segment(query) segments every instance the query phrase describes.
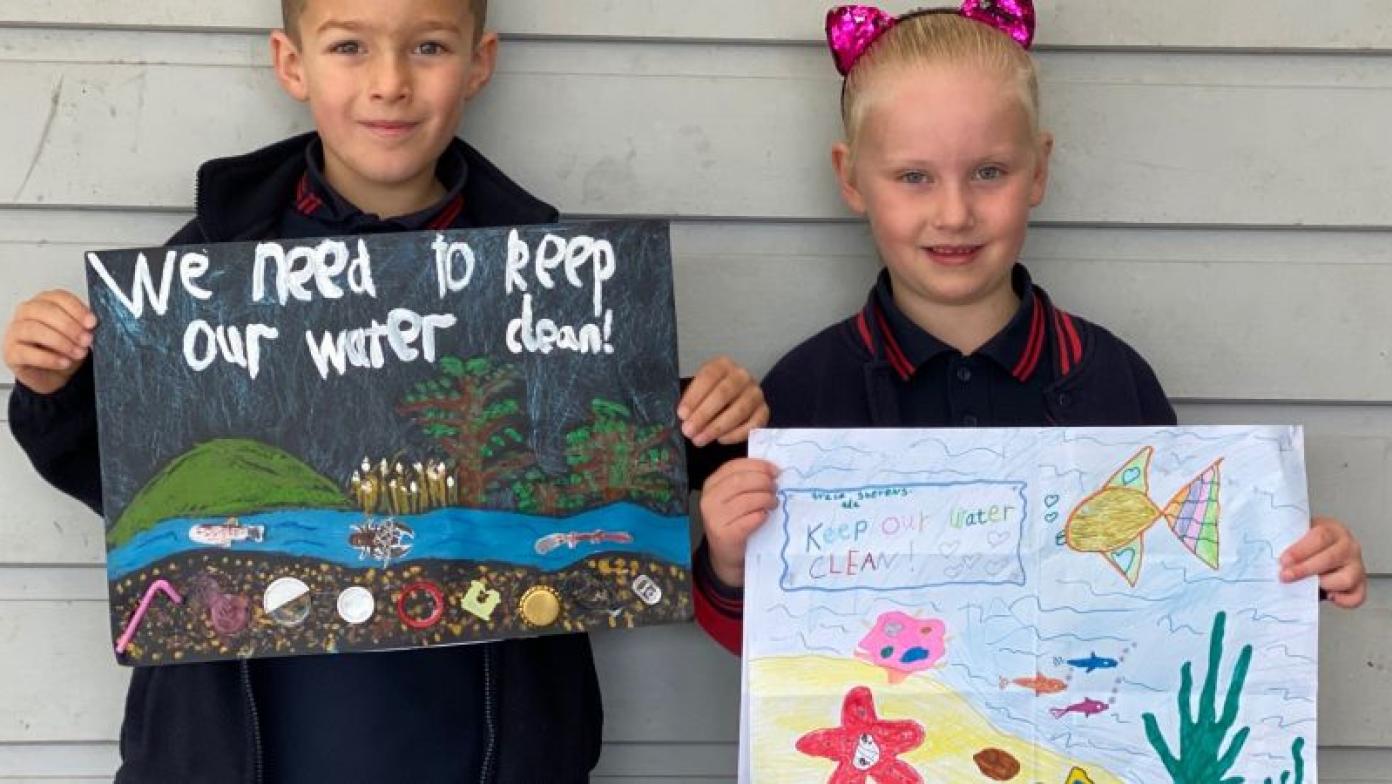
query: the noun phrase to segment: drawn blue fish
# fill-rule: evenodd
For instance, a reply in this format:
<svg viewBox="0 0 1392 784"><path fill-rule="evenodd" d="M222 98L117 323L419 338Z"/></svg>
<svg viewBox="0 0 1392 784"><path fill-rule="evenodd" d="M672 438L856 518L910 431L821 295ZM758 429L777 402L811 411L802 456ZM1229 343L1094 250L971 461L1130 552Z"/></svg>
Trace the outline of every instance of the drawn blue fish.
<svg viewBox="0 0 1392 784"><path fill-rule="evenodd" d="M1116 659L1100 657L1094 652L1090 652L1090 657L1084 658L1067 660L1066 663L1072 667L1084 669L1089 673L1097 669L1110 669L1118 667L1118 662Z"/></svg>

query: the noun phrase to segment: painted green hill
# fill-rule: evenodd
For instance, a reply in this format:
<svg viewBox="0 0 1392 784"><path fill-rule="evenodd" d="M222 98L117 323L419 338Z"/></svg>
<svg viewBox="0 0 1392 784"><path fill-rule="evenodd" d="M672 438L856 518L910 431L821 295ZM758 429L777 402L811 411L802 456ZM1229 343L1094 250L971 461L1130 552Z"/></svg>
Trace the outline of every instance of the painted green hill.
<svg viewBox="0 0 1392 784"><path fill-rule="evenodd" d="M335 484L289 453L259 442L242 439L220 439L199 445L170 463L137 494L107 535L109 547L118 547L136 535L166 519L182 517L214 517L249 514L283 508L348 508L349 501Z"/></svg>

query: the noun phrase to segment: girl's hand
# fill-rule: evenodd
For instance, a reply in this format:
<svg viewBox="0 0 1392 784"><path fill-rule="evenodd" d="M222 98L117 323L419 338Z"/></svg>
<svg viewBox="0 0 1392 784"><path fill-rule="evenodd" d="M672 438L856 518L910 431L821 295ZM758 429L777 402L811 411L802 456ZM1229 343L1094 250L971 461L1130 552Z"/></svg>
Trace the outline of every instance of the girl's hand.
<svg viewBox="0 0 1392 784"><path fill-rule="evenodd" d="M769 418L769 410L760 387L749 372L726 357L717 357L705 363L696 374L679 403L677 413L683 423L681 432L699 448L717 440L723 444L739 443L747 439L750 431L767 423Z"/></svg>
<svg viewBox="0 0 1392 784"><path fill-rule="evenodd" d="M3 340L4 359L17 381L37 393L47 395L63 388L88 357L97 320L84 302L70 292L53 289L20 304L5 332Z"/></svg>
<svg viewBox="0 0 1392 784"><path fill-rule="evenodd" d="M1318 574L1320 587L1327 593L1330 600L1340 607L1351 609L1360 606L1366 599L1367 575L1358 541L1345 525L1332 518L1316 517L1311 521L1311 530L1283 553L1280 560L1282 581L1291 582Z"/></svg>
<svg viewBox="0 0 1392 784"><path fill-rule="evenodd" d="M764 460L742 458L727 462L711 475L704 486L700 502L701 514L713 570L717 578L725 585L736 588L743 586L746 543L751 535L767 519L769 511L777 506L776 491L777 468Z"/></svg>

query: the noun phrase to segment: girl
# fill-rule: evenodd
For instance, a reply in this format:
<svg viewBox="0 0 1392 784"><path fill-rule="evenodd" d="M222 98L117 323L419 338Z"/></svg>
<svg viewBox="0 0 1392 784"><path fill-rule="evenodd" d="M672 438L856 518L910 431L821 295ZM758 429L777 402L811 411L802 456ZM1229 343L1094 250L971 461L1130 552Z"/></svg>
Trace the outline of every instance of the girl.
<svg viewBox="0 0 1392 784"><path fill-rule="evenodd" d="M1034 31L1030 0L968 0L961 10L917 11L896 19L868 6L835 8L828 16L828 39L843 77L842 116L846 138L833 147L832 158L844 201L867 219L884 269L861 312L807 340L778 362L763 384L774 427L1165 426L1177 420L1151 368L1133 349L1105 329L1058 309L1018 261L1031 209L1044 200L1053 141L1039 126L1039 90L1034 62L1026 51ZM775 504L775 467L753 459L729 462L707 482L701 503L707 542L698 556L697 617L719 642L739 651L745 542ZM1318 573L1323 590L1341 607L1356 607L1364 600L1366 577L1358 544L1344 524L1316 517L1309 533L1281 556L1282 579L1295 580Z"/></svg>

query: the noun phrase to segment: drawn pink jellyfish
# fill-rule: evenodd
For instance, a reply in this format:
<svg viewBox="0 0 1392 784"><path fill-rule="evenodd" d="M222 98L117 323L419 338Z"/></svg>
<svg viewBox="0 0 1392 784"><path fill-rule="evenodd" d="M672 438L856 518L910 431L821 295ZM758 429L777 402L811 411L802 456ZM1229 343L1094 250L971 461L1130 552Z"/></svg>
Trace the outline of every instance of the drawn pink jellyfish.
<svg viewBox="0 0 1392 784"><path fill-rule="evenodd" d="M931 668L946 655L945 635L946 629L945 623L937 619L920 619L899 611L881 614L874 627L858 644L856 657L886 670L890 684L899 684L911 674Z"/></svg>

